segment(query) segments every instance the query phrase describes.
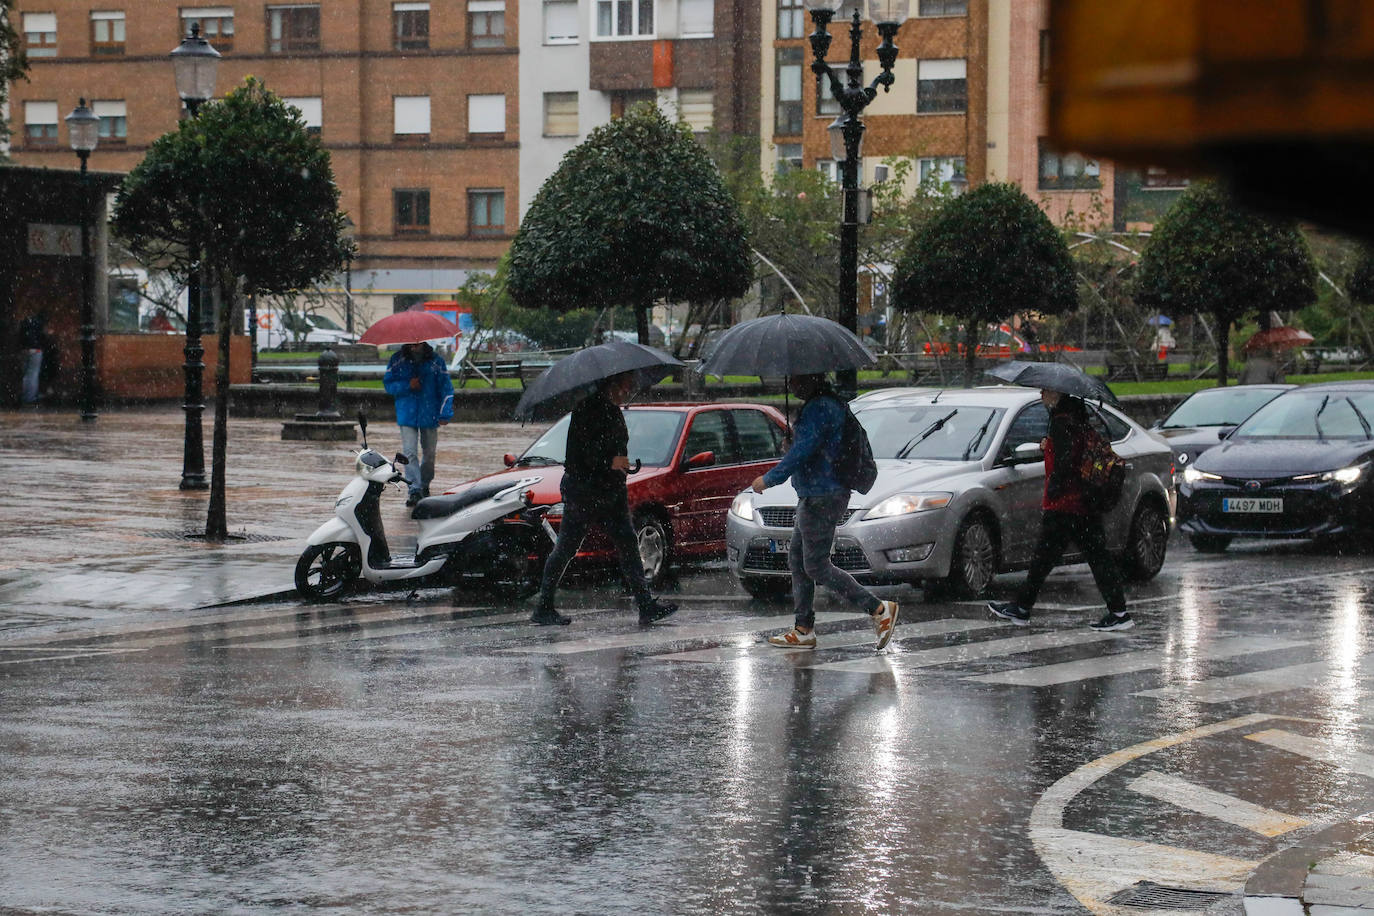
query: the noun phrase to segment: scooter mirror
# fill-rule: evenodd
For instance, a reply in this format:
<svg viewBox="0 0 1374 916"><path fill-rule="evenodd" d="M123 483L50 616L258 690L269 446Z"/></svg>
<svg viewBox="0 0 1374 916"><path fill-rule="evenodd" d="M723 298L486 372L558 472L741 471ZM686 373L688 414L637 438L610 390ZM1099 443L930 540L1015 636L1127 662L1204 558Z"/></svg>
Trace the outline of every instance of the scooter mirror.
<svg viewBox="0 0 1374 916"><path fill-rule="evenodd" d="M365 450L367 447L366 437L367 431L367 419L365 413L360 411L358 415L358 421L362 435L362 445Z"/></svg>
<svg viewBox="0 0 1374 916"><path fill-rule="evenodd" d="M514 467L516 463L516 457L509 453L503 454L503 463L507 468Z"/></svg>
<svg viewBox="0 0 1374 916"><path fill-rule="evenodd" d="M409 459L402 453L397 453L393 460L393 464L404 466L409 464Z"/></svg>

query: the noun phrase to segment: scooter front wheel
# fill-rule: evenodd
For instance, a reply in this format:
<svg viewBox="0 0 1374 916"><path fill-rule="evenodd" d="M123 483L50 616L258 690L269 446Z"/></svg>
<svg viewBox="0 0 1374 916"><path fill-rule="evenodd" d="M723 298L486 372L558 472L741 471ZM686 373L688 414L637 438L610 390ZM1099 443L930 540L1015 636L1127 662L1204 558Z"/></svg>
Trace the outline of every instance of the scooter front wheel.
<svg viewBox="0 0 1374 916"><path fill-rule="evenodd" d="M357 544L334 542L308 546L296 564L294 580L298 593L308 600L319 600L334 597L346 589L361 574L361 553Z"/></svg>

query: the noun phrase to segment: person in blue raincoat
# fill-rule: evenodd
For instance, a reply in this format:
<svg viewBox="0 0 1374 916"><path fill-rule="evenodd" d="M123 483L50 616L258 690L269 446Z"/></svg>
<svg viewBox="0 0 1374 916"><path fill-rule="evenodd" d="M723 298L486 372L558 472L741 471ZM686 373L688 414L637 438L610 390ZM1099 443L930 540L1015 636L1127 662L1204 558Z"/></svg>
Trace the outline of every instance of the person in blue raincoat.
<svg viewBox="0 0 1374 916"><path fill-rule="evenodd" d="M404 468L409 492L406 505L413 506L422 498L429 495L429 487L434 475L439 426L446 425L452 417L454 391L447 365L427 343L404 344L390 359L384 377L384 389L395 398L397 422L401 433L402 451L409 463Z"/></svg>

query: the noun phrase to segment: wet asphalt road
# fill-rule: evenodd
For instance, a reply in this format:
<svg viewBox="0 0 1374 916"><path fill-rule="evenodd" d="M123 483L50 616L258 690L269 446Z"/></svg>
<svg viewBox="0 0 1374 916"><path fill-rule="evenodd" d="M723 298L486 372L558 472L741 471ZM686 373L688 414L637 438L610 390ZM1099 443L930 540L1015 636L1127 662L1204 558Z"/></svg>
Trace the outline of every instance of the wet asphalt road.
<svg viewBox="0 0 1374 916"><path fill-rule="evenodd" d="M868 622L836 603L824 606L818 652L779 652L760 640L791 621L787 607L750 601L716 564L685 568L672 589L684 609L668 623L643 631L615 583L583 575L564 592L571 628L529 627L526 607L493 605L478 595L372 593L325 606L276 601L181 614L90 614L0 640L0 913L242 913L320 910L367 913L1143 913L1162 910L1107 902L1145 881L1202 893L1193 912L1240 914L1244 879L1267 856L1374 807L1370 553L1336 556L1303 544L1242 544L1222 556L1201 556L1176 538L1163 574L1129 593L1138 628L1114 635L1085 629L1101 610L1085 566L1052 575L1031 628L991 620L977 603L927 603L914 589L895 589L903 625L887 654L872 653ZM299 537L316 517L277 521L267 497L253 504L250 525ZM997 587L1008 596L1021 577L1005 576ZM19 462L0 450L0 471Z"/></svg>

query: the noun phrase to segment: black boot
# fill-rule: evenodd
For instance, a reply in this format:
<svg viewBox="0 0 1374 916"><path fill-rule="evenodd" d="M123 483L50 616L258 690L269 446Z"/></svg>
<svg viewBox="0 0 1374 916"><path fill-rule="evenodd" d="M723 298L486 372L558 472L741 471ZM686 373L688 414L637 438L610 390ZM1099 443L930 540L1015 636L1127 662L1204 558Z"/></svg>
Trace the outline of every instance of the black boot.
<svg viewBox="0 0 1374 916"><path fill-rule="evenodd" d="M572 621L571 617L560 613L551 607L541 606L535 610L530 619L532 623L539 625L569 625Z"/></svg>
<svg viewBox="0 0 1374 916"><path fill-rule="evenodd" d="M677 604L665 602L656 599L639 611L639 625L648 625L668 617L675 613L678 609Z"/></svg>

